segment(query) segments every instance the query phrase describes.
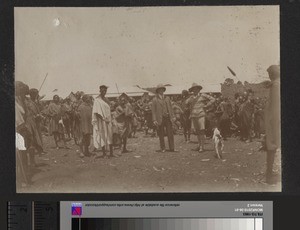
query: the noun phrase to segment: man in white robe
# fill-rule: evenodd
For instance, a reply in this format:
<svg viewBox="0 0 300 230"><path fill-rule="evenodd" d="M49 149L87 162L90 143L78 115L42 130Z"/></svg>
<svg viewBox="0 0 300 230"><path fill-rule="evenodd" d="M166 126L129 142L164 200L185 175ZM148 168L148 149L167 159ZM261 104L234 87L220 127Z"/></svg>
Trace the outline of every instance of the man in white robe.
<svg viewBox="0 0 300 230"><path fill-rule="evenodd" d="M93 136L94 143L94 147L98 149L102 149L104 158L106 156L106 152L109 148L110 153L109 157L113 157L113 148L112 143L113 145L112 136L112 121L109 100L105 97L107 90L108 86L102 85L98 88L100 88L100 95L96 97L93 105L92 118L93 129L94 133Z"/></svg>

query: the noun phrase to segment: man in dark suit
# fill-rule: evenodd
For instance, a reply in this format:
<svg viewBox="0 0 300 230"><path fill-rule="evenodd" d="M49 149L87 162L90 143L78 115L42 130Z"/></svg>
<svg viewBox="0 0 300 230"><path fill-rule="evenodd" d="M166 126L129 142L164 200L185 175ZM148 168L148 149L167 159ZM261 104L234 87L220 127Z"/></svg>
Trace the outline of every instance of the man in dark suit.
<svg viewBox="0 0 300 230"><path fill-rule="evenodd" d="M153 123L157 128L160 144L161 152L165 152L165 144L164 140L165 130L166 129L170 151L175 153L174 144L174 139L172 126L172 122L176 121L175 120L175 117L172 109L171 102L169 98L164 96L164 91L165 93L166 89L162 84L159 84L156 89L156 95L152 102L152 113Z"/></svg>

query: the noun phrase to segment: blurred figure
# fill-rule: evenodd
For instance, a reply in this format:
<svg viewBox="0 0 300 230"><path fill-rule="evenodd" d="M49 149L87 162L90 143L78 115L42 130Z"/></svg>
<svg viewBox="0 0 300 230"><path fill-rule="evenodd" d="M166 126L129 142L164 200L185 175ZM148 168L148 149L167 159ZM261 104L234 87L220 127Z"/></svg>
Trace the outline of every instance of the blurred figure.
<svg viewBox="0 0 300 230"><path fill-rule="evenodd" d="M186 142L190 142L191 128L190 110L186 102L189 97L190 96L188 91L187 90L183 90L182 93L181 107L183 112L181 115L181 125L182 123L184 137Z"/></svg>
<svg viewBox="0 0 300 230"><path fill-rule="evenodd" d="M242 98L239 93L235 93L234 98L234 114L233 123L232 121L234 128L235 126L235 135L237 136L240 131L240 119L239 117L240 113L240 109L242 102Z"/></svg>
<svg viewBox="0 0 300 230"><path fill-rule="evenodd" d="M30 145L29 150L32 149L33 153L36 150L38 154L42 154L44 153L43 148L43 143L41 131L41 122L43 118L38 103L39 93L37 89L30 89L29 92L30 98L26 100L27 114L26 125L31 134L31 141Z"/></svg>
<svg viewBox="0 0 300 230"><path fill-rule="evenodd" d="M241 140L243 141L250 142L252 141L252 135L253 123L254 105L252 101L247 92L245 92L244 95L242 104L240 106L240 112L239 116L240 122Z"/></svg>
<svg viewBox="0 0 300 230"><path fill-rule="evenodd" d="M230 135L231 119L233 115L233 109L231 105L228 100L228 98L224 98L222 102L221 102L219 106L221 114L220 115L219 124L221 135L222 136L225 141Z"/></svg>
<svg viewBox="0 0 300 230"><path fill-rule="evenodd" d="M133 126L135 126L134 128L136 129L136 122L134 125L134 117L135 117L133 102L135 100L129 97L125 94L124 96L125 102L125 106L127 109L127 111L130 111L130 116L127 117L129 127L128 136L126 137L131 138L132 136L133 130ZM124 101L122 101L121 102L122 98L120 98L120 104L121 106Z"/></svg>
<svg viewBox="0 0 300 230"><path fill-rule="evenodd" d="M89 148L92 132L93 134L92 119L92 109L90 100L91 100L90 96L86 95L82 95L82 101L83 101L78 108L78 112L77 110L79 120L80 122L80 127L81 135L79 141L80 148L81 150L80 157L89 156L92 154L89 152Z"/></svg>
<svg viewBox="0 0 300 230"><path fill-rule="evenodd" d="M78 116L75 115L78 114L78 109L80 105L82 102L82 98L83 92L79 92L79 91L75 93L76 101L75 100L72 105L73 115L74 113L73 121L73 125L72 123L73 128L73 132L75 144L79 145L81 143L79 143L80 141L79 140L81 136L80 126L80 122Z"/></svg>
<svg viewBox="0 0 300 230"><path fill-rule="evenodd" d="M139 108L138 109L137 102L134 100L136 99L131 99L131 103L129 102L127 103L131 105L133 113L132 115L131 124L132 125L131 129L131 133L129 135L130 138L136 138L136 132L138 128L139 124L137 113Z"/></svg>
<svg viewBox="0 0 300 230"><path fill-rule="evenodd" d="M116 119L120 137L121 137L123 147L122 152L123 153L128 153L129 151L127 148L127 140L130 133L131 132L130 123L134 113L133 112L132 108L128 104L125 98L123 97L121 98L120 99L120 104L116 109L116 115L117 113Z"/></svg>
<svg viewBox="0 0 300 230"><path fill-rule="evenodd" d="M132 129L131 136L132 138L136 138L136 133L139 126L139 119L135 111L132 118Z"/></svg>
<svg viewBox="0 0 300 230"><path fill-rule="evenodd" d="M173 133L176 134L177 134L177 133L182 127L181 119L183 112L183 110L181 108L176 102L172 101L171 100L171 104L173 111L175 119L176 120L172 123L173 129Z"/></svg>
<svg viewBox="0 0 300 230"><path fill-rule="evenodd" d="M117 103L112 103L111 109L112 123L113 142L113 146L116 148L121 148L122 144L122 140L119 129L118 123L116 119L118 115L117 110L116 112Z"/></svg>
<svg viewBox="0 0 300 230"><path fill-rule="evenodd" d="M218 121L217 117L220 116L217 110L219 107L220 101L220 97L217 97L217 95L212 96L215 98L215 102L208 106L205 112L205 133L206 137L211 138L213 137L214 128L218 126L217 121Z"/></svg>
<svg viewBox="0 0 300 230"><path fill-rule="evenodd" d="M27 112L26 103L25 104L26 97L29 93L29 87L22 82L16 80L15 85L15 117L16 139L16 165L17 183L18 187L20 185L25 186L32 183L31 180L31 176L29 168L29 163L27 155L27 149L30 144L30 133L27 128L25 121L26 121Z"/></svg>
<svg viewBox="0 0 300 230"><path fill-rule="evenodd" d="M148 98L145 98L143 104L142 108L144 116L145 128L145 135L148 135L149 130L152 129L152 136L155 136L156 134L156 128L158 128L153 125L153 120L152 113L151 109L152 105Z"/></svg>
<svg viewBox="0 0 300 230"><path fill-rule="evenodd" d="M261 134L263 134L265 133L264 116L264 106L262 100L263 99L257 98L257 104L256 102L254 109L255 107L254 114L254 129L255 137L260 139L261 138Z"/></svg>
<svg viewBox="0 0 300 230"><path fill-rule="evenodd" d="M67 149L66 143L64 135L64 127L62 117L62 113L61 106L59 102L59 100L60 100L58 95L54 95L53 97L53 101L50 104L48 108L48 112L50 117L49 128L49 134L54 136L55 145L58 150L59 148L58 142L61 140L63 141L64 147L65 148Z"/></svg>
<svg viewBox="0 0 300 230"><path fill-rule="evenodd" d="M70 98L67 97L63 102L62 105L62 113L63 123L65 128L65 132L67 136L68 139L70 140L72 136L72 117L72 108Z"/></svg>
<svg viewBox="0 0 300 230"><path fill-rule="evenodd" d="M275 179L273 173L273 167L275 155L276 151L281 148L281 135L280 124L281 126L280 117L280 65L271 65L267 70L271 83L269 91L269 99L267 102L265 109L265 115L266 137L267 159L266 182L270 184L275 183Z"/></svg>

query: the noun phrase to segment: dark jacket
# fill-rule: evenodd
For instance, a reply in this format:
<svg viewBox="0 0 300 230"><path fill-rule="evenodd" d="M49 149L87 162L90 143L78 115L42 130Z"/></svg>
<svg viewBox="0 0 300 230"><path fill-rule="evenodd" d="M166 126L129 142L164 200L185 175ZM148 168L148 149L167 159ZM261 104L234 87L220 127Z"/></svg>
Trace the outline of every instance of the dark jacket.
<svg viewBox="0 0 300 230"><path fill-rule="evenodd" d="M152 105L152 114L153 122L156 121L158 122L158 125L161 125L163 116L163 111L164 101L157 95L153 98ZM164 95L164 99L166 103L168 112L171 120L175 118L171 104L171 102L169 98L165 96Z"/></svg>
<svg viewBox="0 0 300 230"><path fill-rule="evenodd" d="M83 134L91 134L93 133L92 120L92 107L88 104L84 102L80 104L78 108L78 112L80 123L80 127L82 135Z"/></svg>
<svg viewBox="0 0 300 230"><path fill-rule="evenodd" d="M280 110L280 79L273 81L270 90L269 95L269 99L266 106L265 111L265 117L266 135L266 139L267 149L270 150L276 150L276 149L281 147L281 129Z"/></svg>

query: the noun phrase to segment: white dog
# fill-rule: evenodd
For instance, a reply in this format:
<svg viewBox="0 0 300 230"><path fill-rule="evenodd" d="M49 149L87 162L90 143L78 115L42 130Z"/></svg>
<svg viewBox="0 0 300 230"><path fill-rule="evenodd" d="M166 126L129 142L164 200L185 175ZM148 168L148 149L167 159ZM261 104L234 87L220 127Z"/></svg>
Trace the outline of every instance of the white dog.
<svg viewBox="0 0 300 230"><path fill-rule="evenodd" d="M224 146L224 142L222 137L218 128L215 128L213 133L213 137L212 137L216 152L216 154L218 158L218 159L222 159L222 154Z"/></svg>

